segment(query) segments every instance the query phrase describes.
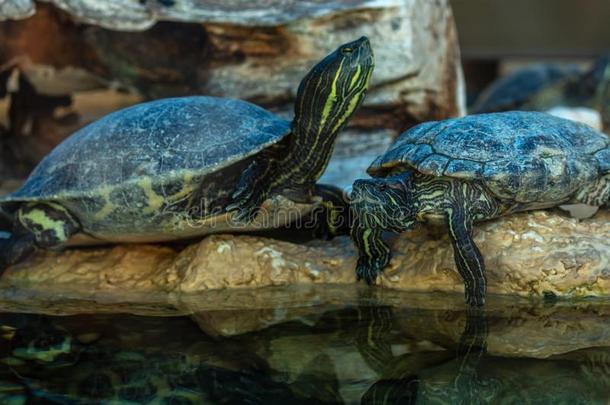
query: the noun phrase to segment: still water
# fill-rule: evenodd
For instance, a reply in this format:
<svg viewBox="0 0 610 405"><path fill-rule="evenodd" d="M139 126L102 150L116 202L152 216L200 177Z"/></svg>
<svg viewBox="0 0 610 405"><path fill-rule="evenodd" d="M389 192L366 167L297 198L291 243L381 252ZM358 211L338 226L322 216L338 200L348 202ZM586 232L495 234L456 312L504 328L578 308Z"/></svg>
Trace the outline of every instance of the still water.
<svg viewBox="0 0 610 405"><path fill-rule="evenodd" d="M492 305L488 310L467 312L460 306L409 305L391 304L366 297L348 304L328 303L303 307L198 311L179 316L143 316L119 314L56 316L21 313L5 313L0 316L1 329L0 404L343 404L506 403L511 404L610 404L610 302L585 301L577 303L546 302Z"/></svg>

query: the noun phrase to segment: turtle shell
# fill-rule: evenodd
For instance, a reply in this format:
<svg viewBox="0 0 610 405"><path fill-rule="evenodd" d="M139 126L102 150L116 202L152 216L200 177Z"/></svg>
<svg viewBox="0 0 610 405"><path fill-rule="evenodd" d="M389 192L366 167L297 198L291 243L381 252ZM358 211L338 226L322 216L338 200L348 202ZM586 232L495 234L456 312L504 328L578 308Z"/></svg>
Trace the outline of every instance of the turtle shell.
<svg viewBox="0 0 610 405"><path fill-rule="evenodd" d="M201 96L164 99L140 104L114 112L79 130L54 149L35 169L22 187L0 201L59 200L93 194L101 188L114 187L143 178L162 178L179 177L185 172L203 175L220 170L277 142L290 132L290 123L255 105L244 101Z"/></svg>
<svg viewBox="0 0 610 405"><path fill-rule="evenodd" d="M21 203L31 201L57 202L67 209L78 219L84 232L68 243L76 245L105 242L149 242L188 238L234 228L225 221L228 217L220 208L228 202L242 173L258 152L282 139L290 133L290 123L257 106L244 101L207 97L187 97L161 100L137 105L113 113L78 131L58 146L40 163L20 189L0 199L3 215L11 215ZM264 212L276 213L272 208Z"/></svg>
<svg viewBox="0 0 610 405"><path fill-rule="evenodd" d="M534 65L521 69L494 82L486 89L481 94L472 108L472 112L476 113L497 112L510 110L518 108L524 104L534 95L538 92L552 85L572 79L576 79L582 74L582 70L576 65L534 64Z"/></svg>
<svg viewBox="0 0 610 405"><path fill-rule="evenodd" d="M426 123L414 127L400 135L387 152L375 160L368 170L371 176L383 176L403 169L412 169L427 175L480 181L499 198L525 203L563 201L584 185L610 172L610 140L607 136L594 130L587 125L537 112L514 112L483 114Z"/></svg>

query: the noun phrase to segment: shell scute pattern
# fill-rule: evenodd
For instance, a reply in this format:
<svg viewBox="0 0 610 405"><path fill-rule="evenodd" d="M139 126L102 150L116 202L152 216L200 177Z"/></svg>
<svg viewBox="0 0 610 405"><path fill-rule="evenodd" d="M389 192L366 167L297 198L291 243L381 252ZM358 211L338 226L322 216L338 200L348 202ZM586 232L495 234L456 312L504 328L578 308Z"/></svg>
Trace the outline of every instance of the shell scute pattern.
<svg viewBox="0 0 610 405"><path fill-rule="evenodd" d="M460 179L476 178L481 176L484 167L481 163L470 160L460 159L451 159L448 163L445 170L443 174L447 176L451 176Z"/></svg>
<svg viewBox="0 0 610 405"><path fill-rule="evenodd" d="M160 100L141 104L112 113L78 131L60 145L39 164L23 187L15 193L6 197L2 201L15 201L45 198L64 198L93 193L104 187L112 187L131 182L137 183L142 178L180 178L183 172L190 171L203 174L223 168L245 157L250 156L281 139L290 132L290 123L255 105L244 101L197 96Z"/></svg>
<svg viewBox="0 0 610 405"><path fill-rule="evenodd" d="M412 168L424 174L436 176L444 176L466 180L480 180L498 197L524 203L543 201L562 201L585 184L610 171L610 141L608 137L583 124L536 112L516 112L474 115L438 122L426 123L411 129L402 134L388 151L374 162L368 170L371 175L382 175L398 167Z"/></svg>
<svg viewBox="0 0 610 405"><path fill-rule="evenodd" d="M437 154L432 154L427 157L420 162L417 166L418 171L422 173L437 176L442 176L449 162L449 158L445 156Z"/></svg>
<svg viewBox="0 0 610 405"><path fill-rule="evenodd" d="M403 158L401 161L409 163L410 165L417 166L421 162L422 162L430 156L433 155L434 151L430 145L426 144L418 144L410 150L408 155L408 159Z"/></svg>

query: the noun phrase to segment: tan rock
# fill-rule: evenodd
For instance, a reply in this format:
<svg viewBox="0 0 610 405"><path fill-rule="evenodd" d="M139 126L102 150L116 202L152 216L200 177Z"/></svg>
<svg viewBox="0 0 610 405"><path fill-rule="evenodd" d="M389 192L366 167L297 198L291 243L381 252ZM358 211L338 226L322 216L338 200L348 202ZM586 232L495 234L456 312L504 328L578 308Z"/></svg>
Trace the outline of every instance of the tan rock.
<svg viewBox="0 0 610 405"><path fill-rule="evenodd" d="M73 291L109 292L154 291L190 293L231 288L260 287L301 284L354 284L356 252L348 237L341 237L329 242L321 241L300 244L244 235L212 235L178 253L168 247L140 246L120 246L107 249L72 250L62 253L43 253L8 270L2 278L3 285L67 289ZM528 296L556 295L563 297L610 296L610 213L601 210L594 218L581 221L550 212L540 211L515 215L480 225L475 232L475 239L486 260L490 299L494 301L493 294ZM452 250L446 234L435 238L423 228L397 237L392 241L394 256L391 264L379 281L382 287L413 292L463 292L463 284L455 269Z"/></svg>
<svg viewBox="0 0 610 405"><path fill-rule="evenodd" d="M486 260L489 293L527 296L551 293L560 296L610 295L610 214L602 211L593 219L581 221L546 212L536 212L517 215L484 224L478 228L475 239ZM204 289L250 286L267 286L300 283L354 283L355 251L347 238L339 238L329 243L313 242L307 245L296 245L278 241L255 239L245 236L234 237L214 236L182 253L181 258L190 258L187 265L176 271L181 274L178 289L184 292L192 292ZM382 286L409 291L432 291L463 292L463 284L455 269L452 248L446 236L435 239L422 229L402 235L393 241L394 259L379 282Z"/></svg>

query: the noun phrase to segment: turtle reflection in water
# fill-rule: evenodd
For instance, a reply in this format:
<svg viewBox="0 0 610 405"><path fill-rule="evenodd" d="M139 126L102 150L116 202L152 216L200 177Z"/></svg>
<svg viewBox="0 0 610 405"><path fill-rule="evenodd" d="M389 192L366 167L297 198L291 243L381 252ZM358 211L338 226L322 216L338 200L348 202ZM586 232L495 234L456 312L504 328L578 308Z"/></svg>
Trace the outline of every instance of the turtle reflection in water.
<svg viewBox="0 0 610 405"><path fill-rule="evenodd" d="M426 400L438 399L432 396L422 398L421 391L421 378L419 374L435 367L448 367L457 366L456 374L443 382L447 383L441 387L443 395L437 397L452 403L478 403L483 390L478 386L477 377L477 368L486 351L488 332L488 323L485 312L474 309L467 312L465 327L463 331L456 351L447 350L434 352L417 352L394 357L390 350L384 353L378 352L378 364L384 364L382 376L379 381L372 385L362 397L361 404L407 404L426 403Z"/></svg>
<svg viewBox="0 0 610 405"><path fill-rule="evenodd" d="M302 216L323 205L333 210L338 190L314 187L327 165L337 134L363 101L374 66L373 53L368 39L363 37L355 41L342 45L311 69L298 88L293 122L288 122L259 107L244 101L207 97L190 97L160 100L137 105L112 113L75 133L53 150L38 166L19 190L0 199L0 212L13 218L12 236L7 240L0 240L0 270L25 258L37 249L55 248L69 244L167 241L190 238L221 231L251 231L283 226L297 214ZM324 225L332 236L341 220L335 215L327 215L333 222ZM264 209L259 209L265 201L271 201Z"/></svg>
<svg viewBox="0 0 610 405"><path fill-rule="evenodd" d="M456 267L465 284L466 302L472 306L481 306L485 303L486 283L483 258L473 239L474 223L522 211L554 207L562 204L579 203L599 207L608 203L610 196L610 138L584 124L537 112L515 112L483 114L421 124L403 133L385 153L374 161L367 171L374 177L354 182L351 198L352 209L356 219L352 228L352 237L359 251L356 273L358 278L372 283L390 260L390 248L382 239L382 231L402 232L411 229L419 222L446 227L453 245Z"/></svg>
<svg viewBox="0 0 610 405"><path fill-rule="evenodd" d="M292 385L274 380L273 372L262 359L254 359L242 350L235 359L231 358L238 352L220 342L197 343L194 347L183 347L181 351L169 350L126 350L102 343L103 337L91 340L89 336L74 336L64 328L46 320L16 328L3 326L4 339L8 341L9 350L1 360L11 371L0 377L0 403L13 404L40 403L67 404L193 404L209 403L242 404L286 403L299 404L316 404L325 402L311 396L312 390L303 395L302 391L308 382L295 381Z"/></svg>
<svg viewBox="0 0 610 405"><path fill-rule="evenodd" d="M488 334L493 330L493 324L488 325L487 317L482 311L474 309L467 314L467 323L456 351L406 354L392 359L386 358L386 370L381 379L371 386L363 396L361 403L366 405L399 404L475 404L481 403L542 404L606 404L610 390L610 348L590 349L570 353L547 359L515 358L494 356L487 353Z"/></svg>

